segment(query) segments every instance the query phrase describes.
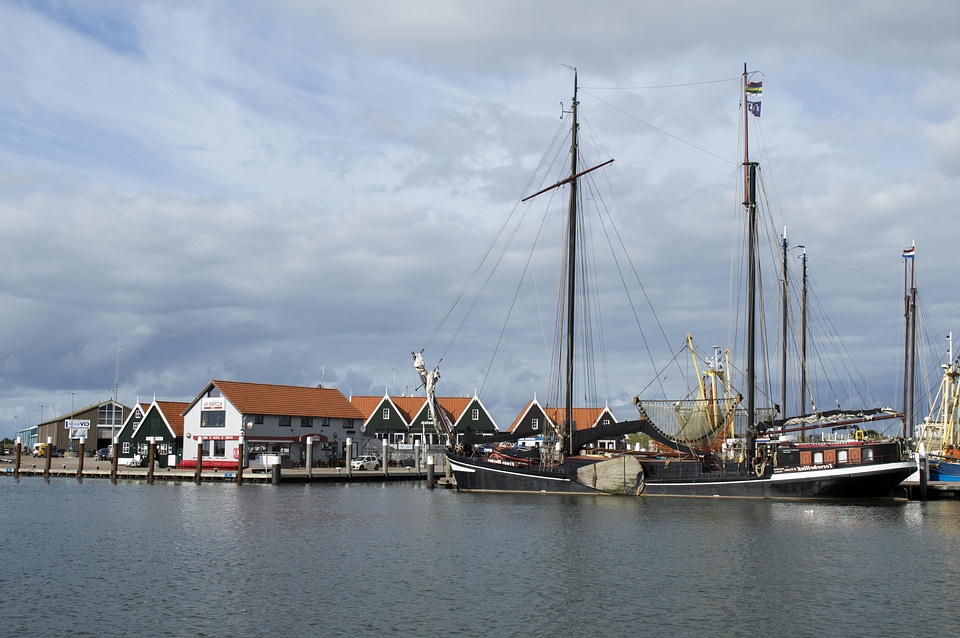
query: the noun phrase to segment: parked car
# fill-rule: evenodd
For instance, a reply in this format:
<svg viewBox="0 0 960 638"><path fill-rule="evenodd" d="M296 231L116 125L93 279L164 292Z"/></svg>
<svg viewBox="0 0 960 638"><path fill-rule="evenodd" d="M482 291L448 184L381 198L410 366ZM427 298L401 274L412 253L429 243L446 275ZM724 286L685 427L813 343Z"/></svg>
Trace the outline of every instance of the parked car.
<svg viewBox="0 0 960 638"><path fill-rule="evenodd" d="M367 470L369 469L376 470L380 469L380 462L377 456L369 455L365 455L352 460L351 461L351 468L355 470Z"/></svg>
<svg viewBox="0 0 960 638"><path fill-rule="evenodd" d="M46 449L49 444L50 450L50 457L55 458L62 456L61 452L56 445L44 443L39 444L34 453L35 456L42 457L46 456Z"/></svg>
<svg viewBox="0 0 960 638"><path fill-rule="evenodd" d="M102 448L97 451L97 460L103 461L108 460L112 460L112 445L107 448Z"/></svg>

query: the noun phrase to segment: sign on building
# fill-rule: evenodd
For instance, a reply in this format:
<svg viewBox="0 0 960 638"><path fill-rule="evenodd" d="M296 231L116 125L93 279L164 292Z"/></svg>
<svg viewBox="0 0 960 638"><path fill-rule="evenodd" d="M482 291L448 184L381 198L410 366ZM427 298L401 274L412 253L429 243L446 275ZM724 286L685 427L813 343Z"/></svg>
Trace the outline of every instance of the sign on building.
<svg viewBox="0 0 960 638"><path fill-rule="evenodd" d="M65 428L70 431L69 439L76 439L87 438L91 424L90 420L67 419L65 422Z"/></svg>

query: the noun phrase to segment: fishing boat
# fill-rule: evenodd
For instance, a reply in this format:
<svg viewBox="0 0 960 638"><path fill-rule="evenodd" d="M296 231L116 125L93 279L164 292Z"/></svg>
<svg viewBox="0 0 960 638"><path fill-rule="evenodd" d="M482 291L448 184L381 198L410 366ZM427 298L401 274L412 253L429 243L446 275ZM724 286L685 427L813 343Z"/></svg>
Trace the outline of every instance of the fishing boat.
<svg viewBox="0 0 960 638"><path fill-rule="evenodd" d="M923 422L919 435L922 453L926 453L929 470L929 479L935 481L960 481L960 430L958 422L960 406L960 358L954 358L952 332L948 336L948 362L943 365L943 373L939 390L930 413Z"/></svg>
<svg viewBox="0 0 960 638"><path fill-rule="evenodd" d="M899 439L869 440L860 425L900 415L888 410L865 410L810 414L791 419L776 419L775 411L762 411L756 404L755 355L756 341L756 164L749 160L745 127L744 206L749 217L749 255L747 365L746 396L736 391L727 376L727 353L721 358L718 348L701 373L698 367L696 387L682 400L634 400L638 418L580 429L573 417L574 360L578 278L576 264L578 217L578 182L612 160L583 170L578 164L578 102L576 72L571 112L570 170L565 178L529 196L527 200L563 186L569 190L566 225L565 272L562 335L557 341L564 344L565 374L563 416L550 422L544 433L539 463L506 463L473 452L479 439L456 435L444 421L442 411L436 406L438 432L446 433L449 442L446 455L458 490L470 492L505 492L775 498L833 498L850 499L886 497L913 471L913 464L902 460L903 451ZM633 433L645 433L657 446L656 451L590 450L592 442ZM796 435L825 426L861 433L851 438L807 441ZM432 405L440 368L428 372L419 352L413 358ZM745 126L749 108L746 98L753 88L745 67L742 81ZM689 335L684 346L697 366L700 360ZM485 444L511 437L506 434L482 440Z"/></svg>

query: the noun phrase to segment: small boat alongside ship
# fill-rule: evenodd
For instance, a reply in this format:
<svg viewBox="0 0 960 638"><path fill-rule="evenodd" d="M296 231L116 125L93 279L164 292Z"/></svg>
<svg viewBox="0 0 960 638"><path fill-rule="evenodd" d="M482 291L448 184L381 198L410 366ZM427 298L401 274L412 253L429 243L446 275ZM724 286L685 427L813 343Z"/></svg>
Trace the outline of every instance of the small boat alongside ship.
<svg viewBox="0 0 960 638"><path fill-rule="evenodd" d="M638 418L580 429L573 417L575 320L578 277L576 266L578 215L578 181L609 162L583 170L578 164L578 102L576 73L571 111L570 171L565 178L529 197L563 187L569 188L564 258L565 284L560 305L564 312L558 343L564 344L565 373L562 415L544 429L538 462L522 462L476 454L476 446L514 438L507 434L490 437L455 435L433 396L440 369L427 370L420 352L412 355L434 410L436 429L450 441L446 454L458 491L491 492L807 499L855 499L889 497L915 466L905 459L901 439L878 439L871 424L886 419L902 418L899 413L885 409L835 411L777 419L777 410L757 407L755 369L756 351L756 164L749 160L747 140L748 95L758 91L745 68L742 80L744 127L744 206L749 219L749 258L746 397L737 391L728 378L729 363L716 348L713 359L701 360L688 334L685 345L697 370L697 385L688 397L677 400L634 400ZM597 441L637 433L647 434L657 451L599 450L592 446ZM815 430L828 433L847 432L853 436L822 436L807 441L807 434ZM703 360L707 364L701 374L699 366Z"/></svg>

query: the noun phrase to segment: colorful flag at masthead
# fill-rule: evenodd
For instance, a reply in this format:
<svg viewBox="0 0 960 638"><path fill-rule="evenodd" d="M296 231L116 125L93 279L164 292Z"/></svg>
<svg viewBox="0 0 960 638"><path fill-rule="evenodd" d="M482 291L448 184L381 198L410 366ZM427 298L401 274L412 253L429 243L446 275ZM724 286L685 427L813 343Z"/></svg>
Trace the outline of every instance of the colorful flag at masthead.
<svg viewBox="0 0 960 638"><path fill-rule="evenodd" d="M910 259L914 258L915 251L915 247L911 246L910 248L903 250L902 255L903 259Z"/></svg>
<svg viewBox="0 0 960 638"><path fill-rule="evenodd" d="M748 82L745 88L746 94L753 94L758 95L762 94L762 81L758 82Z"/></svg>
<svg viewBox="0 0 960 638"><path fill-rule="evenodd" d="M761 113L761 101L753 101L747 100L747 106L750 113L756 117L760 117Z"/></svg>

